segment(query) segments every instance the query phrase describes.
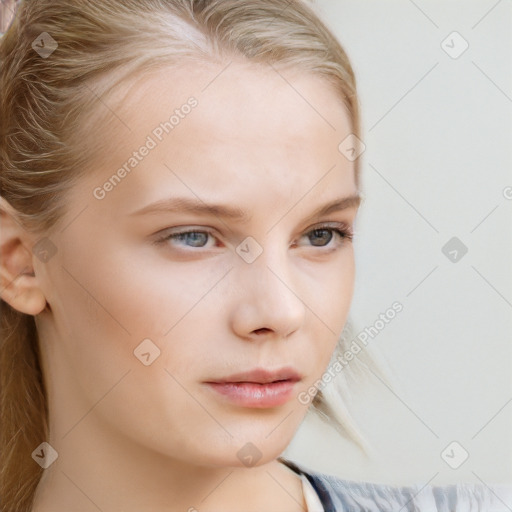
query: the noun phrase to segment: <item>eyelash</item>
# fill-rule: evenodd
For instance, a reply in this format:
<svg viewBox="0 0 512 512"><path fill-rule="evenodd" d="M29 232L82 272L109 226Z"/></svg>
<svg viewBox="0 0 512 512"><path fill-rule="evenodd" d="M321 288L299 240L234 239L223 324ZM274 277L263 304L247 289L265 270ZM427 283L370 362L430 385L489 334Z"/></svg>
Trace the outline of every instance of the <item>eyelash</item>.
<svg viewBox="0 0 512 512"><path fill-rule="evenodd" d="M317 231L330 231L338 235L344 242L348 241L348 242L352 241L354 235L351 227L344 223L336 223L332 224L325 224L317 226L307 232L302 236L306 236ZM170 240L177 239L181 236L193 233L201 233L208 234L215 238L217 237L213 232L207 229L191 229L182 231L164 234L155 239L153 243L156 245L161 245ZM317 247L321 249L330 248L333 238L330 239L327 245L321 246L316 246L312 245L309 247ZM332 251L346 244L341 241L337 246L331 249ZM203 247L199 247L196 249L204 249ZM188 245L193 250L194 248Z"/></svg>

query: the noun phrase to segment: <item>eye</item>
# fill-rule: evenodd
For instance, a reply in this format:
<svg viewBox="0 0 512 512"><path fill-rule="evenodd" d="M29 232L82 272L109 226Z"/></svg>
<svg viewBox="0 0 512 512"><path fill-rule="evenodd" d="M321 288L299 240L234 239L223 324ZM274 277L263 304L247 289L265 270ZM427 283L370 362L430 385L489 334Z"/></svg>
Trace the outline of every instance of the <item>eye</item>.
<svg viewBox="0 0 512 512"><path fill-rule="evenodd" d="M344 223L336 223L318 226L301 236L300 240L306 239L311 247L316 247L320 248L333 246L333 250L345 244L343 242L352 240L353 236L351 227ZM194 248L199 249L210 249L216 247L215 241L218 239L211 231L196 229L189 229L184 231L174 232L165 231L152 242L156 245L167 243L173 246ZM334 240L335 243L330 243Z"/></svg>
<svg viewBox="0 0 512 512"><path fill-rule="evenodd" d="M165 242L169 242L173 245L198 248L203 248L207 247L208 237L214 238L214 236L210 231L198 230L188 230L174 233L167 233L161 236L154 241L155 244L161 244Z"/></svg>
<svg viewBox="0 0 512 512"><path fill-rule="evenodd" d="M347 225L343 223L337 223L334 225L323 225L319 226L305 234L302 238L306 237L313 247L327 247L333 239L338 242L338 246L342 245L344 240L352 240L353 236L351 228Z"/></svg>

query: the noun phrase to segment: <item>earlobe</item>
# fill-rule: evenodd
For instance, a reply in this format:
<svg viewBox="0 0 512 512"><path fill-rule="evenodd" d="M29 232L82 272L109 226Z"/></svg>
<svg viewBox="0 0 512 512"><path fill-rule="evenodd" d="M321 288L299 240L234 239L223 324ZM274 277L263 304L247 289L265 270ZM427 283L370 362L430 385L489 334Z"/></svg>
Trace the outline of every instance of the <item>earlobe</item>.
<svg viewBox="0 0 512 512"><path fill-rule="evenodd" d="M16 276L9 281L10 276L6 278L2 268L1 277L1 298L13 308L20 312L33 316L37 315L43 311L47 305L45 296L39 288L32 283L27 281L27 279L31 281L36 278L25 275Z"/></svg>
<svg viewBox="0 0 512 512"><path fill-rule="evenodd" d="M26 247L30 245L30 236L16 218L15 211L4 198L0 197L0 230L2 235L0 241L0 297L13 308L28 315L36 315L42 312L46 306L46 299L34 271L31 251Z"/></svg>

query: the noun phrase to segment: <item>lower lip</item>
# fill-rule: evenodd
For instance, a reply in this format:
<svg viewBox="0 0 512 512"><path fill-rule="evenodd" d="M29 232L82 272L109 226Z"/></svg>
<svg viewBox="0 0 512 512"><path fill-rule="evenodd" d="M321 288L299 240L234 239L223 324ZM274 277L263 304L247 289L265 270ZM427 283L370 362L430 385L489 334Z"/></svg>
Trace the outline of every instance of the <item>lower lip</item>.
<svg viewBox="0 0 512 512"><path fill-rule="evenodd" d="M227 398L231 402L239 406L257 408L266 408L279 406L285 404L292 396L293 388L297 381L285 380L262 384L247 382L211 383L207 383L213 390Z"/></svg>

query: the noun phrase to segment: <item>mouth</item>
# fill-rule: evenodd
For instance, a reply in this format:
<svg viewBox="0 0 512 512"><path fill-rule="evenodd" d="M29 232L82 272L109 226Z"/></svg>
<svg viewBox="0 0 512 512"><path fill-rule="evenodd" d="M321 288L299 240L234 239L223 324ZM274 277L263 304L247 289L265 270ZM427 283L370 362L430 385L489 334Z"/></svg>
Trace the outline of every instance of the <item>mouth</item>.
<svg viewBox="0 0 512 512"><path fill-rule="evenodd" d="M302 378L300 374L292 368L287 367L273 371L262 369L257 369L247 372L236 374L223 378L205 382L207 386L223 399L237 406L255 408L265 408L276 407L284 404L290 400L294 395L293 391L296 385Z"/></svg>

